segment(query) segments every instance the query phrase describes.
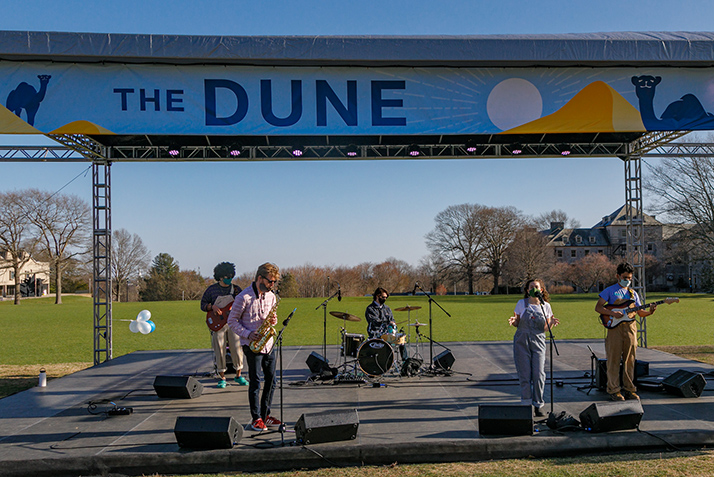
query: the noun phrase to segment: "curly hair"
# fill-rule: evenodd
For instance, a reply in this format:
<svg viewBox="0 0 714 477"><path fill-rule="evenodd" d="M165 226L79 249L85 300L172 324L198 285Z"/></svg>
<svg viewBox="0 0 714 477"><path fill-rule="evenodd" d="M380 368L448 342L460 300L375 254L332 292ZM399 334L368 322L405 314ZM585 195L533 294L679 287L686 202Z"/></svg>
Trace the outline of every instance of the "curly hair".
<svg viewBox="0 0 714 477"><path fill-rule="evenodd" d="M541 290L543 297L544 301L549 302L549 294L546 289L543 280L539 279L531 279L526 282L524 289L524 298L530 298L528 291L531 283L536 282L540 284Z"/></svg>
<svg viewBox="0 0 714 477"><path fill-rule="evenodd" d="M222 262L214 267L213 274L214 280L218 281L225 277L233 278L235 275L235 264L228 262Z"/></svg>

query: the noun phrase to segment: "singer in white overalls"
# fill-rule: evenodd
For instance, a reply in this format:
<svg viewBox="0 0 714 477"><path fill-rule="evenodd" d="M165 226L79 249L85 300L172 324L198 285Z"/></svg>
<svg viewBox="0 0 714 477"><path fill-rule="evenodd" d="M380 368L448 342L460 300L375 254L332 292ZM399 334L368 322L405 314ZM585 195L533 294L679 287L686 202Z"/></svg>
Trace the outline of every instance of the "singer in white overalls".
<svg viewBox="0 0 714 477"><path fill-rule="evenodd" d="M549 302L549 296L542 281L538 279L533 279L526 282L524 298L517 302L513 316L509 318L509 324L517 328L513 341L515 366L518 374L520 388L521 404L534 406L536 416L543 416L545 377L546 340L545 333L547 316L551 328L560 323L553 315Z"/></svg>

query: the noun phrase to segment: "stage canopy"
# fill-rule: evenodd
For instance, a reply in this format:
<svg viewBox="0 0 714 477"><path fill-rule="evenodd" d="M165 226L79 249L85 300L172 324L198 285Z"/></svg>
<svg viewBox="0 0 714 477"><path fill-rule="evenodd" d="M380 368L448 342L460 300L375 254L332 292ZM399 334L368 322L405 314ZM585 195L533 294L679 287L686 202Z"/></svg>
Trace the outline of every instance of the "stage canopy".
<svg viewBox="0 0 714 477"><path fill-rule="evenodd" d="M31 32L0 32L0 134L46 134L59 139L81 135L111 148L111 160L295 159L292 150L302 148L302 159L329 158L417 157L412 146L419 146L426 157L505 157L521 151L523 156L560 155L610 156L631 154L639 138L675 131L714 130L714 32L595 33L591 34L403 37L222 37ZM242 157L231 156L229 151L241 151Z"/></svg>

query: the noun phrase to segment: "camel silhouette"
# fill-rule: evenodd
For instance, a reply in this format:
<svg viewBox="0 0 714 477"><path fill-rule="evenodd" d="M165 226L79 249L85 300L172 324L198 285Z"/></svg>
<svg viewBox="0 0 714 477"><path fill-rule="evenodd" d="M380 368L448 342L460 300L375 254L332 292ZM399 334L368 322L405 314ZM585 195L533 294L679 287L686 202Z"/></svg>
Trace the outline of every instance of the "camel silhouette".
<svg viewBox="0 0 714 477"><path fill-rule="evenodd" d="M680 130L711 129L714 125L714 115L706 111L697 97L692 94L686 94L680 99L669 104L659 119L655 116L653 101L656 87L663 79L659 76L641 75L643 76L634 76L630 79L635 87L635 91L639 101L639 108L643 124L648 131L658 130Z"/></svg>
<svg viewBox="0 0 714 477"><path fill-rule="evenodd" d="M7 109L11 111L19 117L21 117L21 110L25 109L28 124L34 125L35 117L40 105L44 98L46 93L48 83L51 77L50 75L38 75L40 82L40 90L38 91L32 86L25 82L20 83L14 90L9 93L6 102Z"/></svg>

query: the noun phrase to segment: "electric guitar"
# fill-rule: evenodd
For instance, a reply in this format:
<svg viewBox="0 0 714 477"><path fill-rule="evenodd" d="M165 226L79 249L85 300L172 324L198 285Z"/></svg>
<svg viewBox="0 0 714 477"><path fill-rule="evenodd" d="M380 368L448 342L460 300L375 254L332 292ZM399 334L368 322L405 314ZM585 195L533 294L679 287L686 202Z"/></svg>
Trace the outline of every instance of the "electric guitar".
<svg viewBox="0 0 714 477"><path fill-rule="evenodd" d="M225 326L233 304L233 300L231 302L222 308L214 309L213 308L207 312L206 319L206 323L210 330L215 332L221 330Z"/></svg>
<svg viewBox="0 0 714 477"><path fill-rule="evenodd" d="M603 324L606 328L611 329L616 327L623 322L628 322L636 320L636 312L648 308L653 305L659 305L664 303L669 304L679 302L679 298L671 298L669 297L663 300L639 306L634 306L634 300L628 300L618 303L605 305L604 307L611 311L619 311L624 315L618 319L613 316L600 314L600 318Z"/></svg>

